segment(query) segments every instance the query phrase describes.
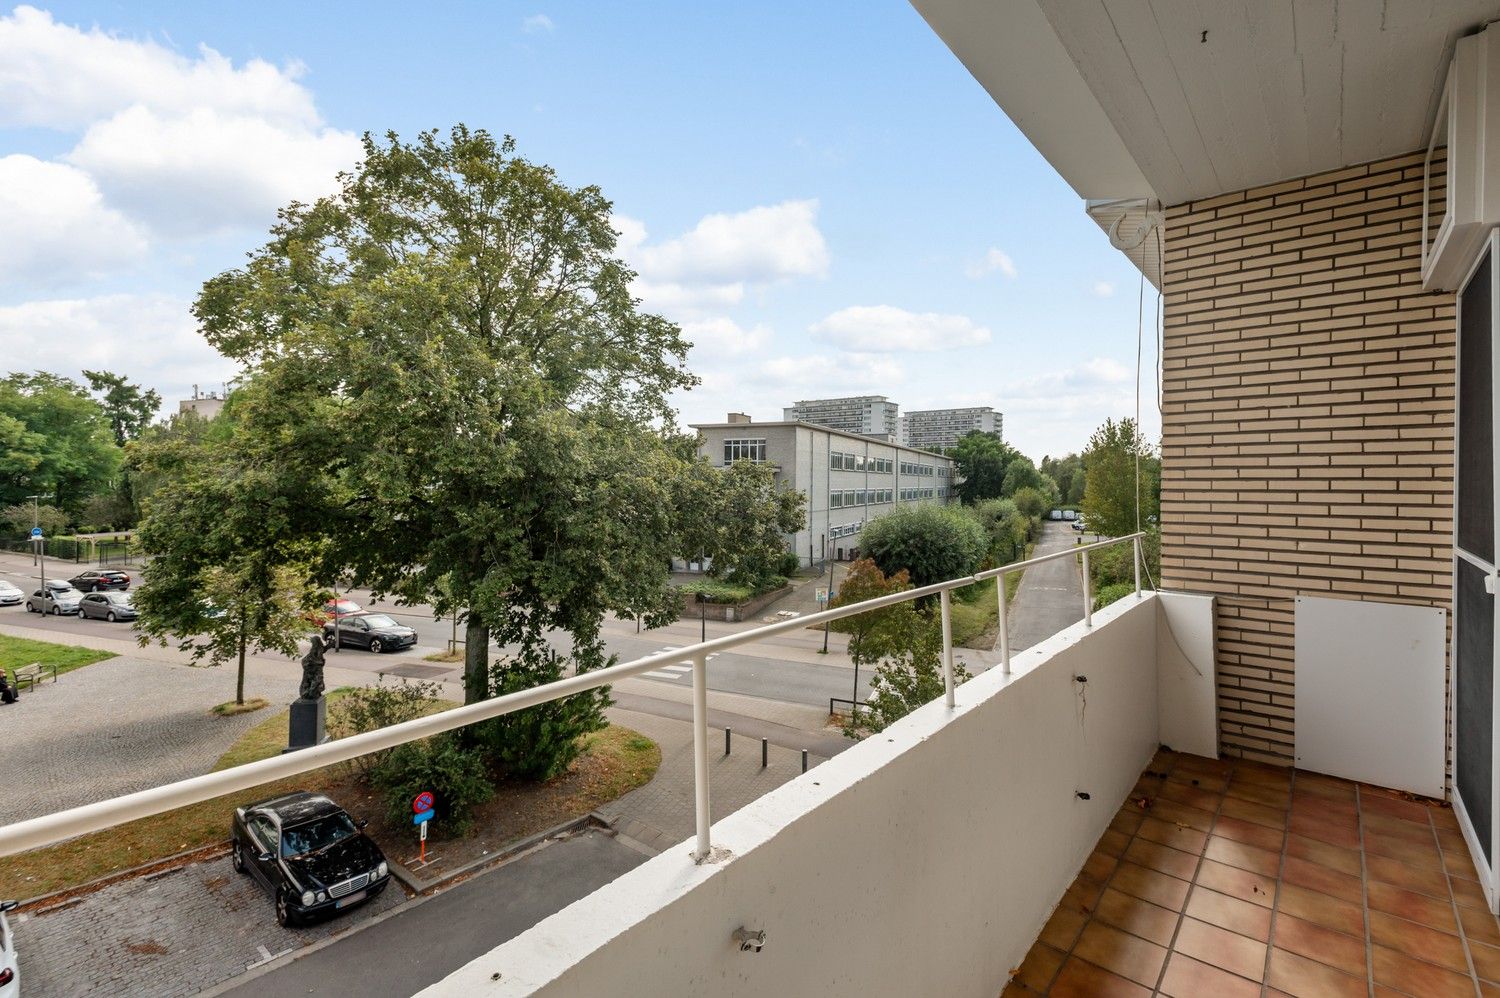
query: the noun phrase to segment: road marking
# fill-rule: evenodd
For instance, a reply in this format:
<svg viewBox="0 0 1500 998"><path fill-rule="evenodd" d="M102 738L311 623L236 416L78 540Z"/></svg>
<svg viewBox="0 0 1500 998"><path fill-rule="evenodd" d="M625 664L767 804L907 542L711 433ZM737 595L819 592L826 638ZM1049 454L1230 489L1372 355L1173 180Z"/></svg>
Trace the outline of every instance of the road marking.
<svg viewBox="0 0 1500 998"><path fill-rule="evenodd" d="M692 667L691 663L676 665L666 666L660 671L664 671L679 674L690 671Z"/></svg>
<svg viewBox="0 0 1500 998"><path fill-rule="evenodd" d="M261 957L259 961L245 964L247 971L268 963L288 953L292 952L292 946L277 953L273 954L262 944L258 944L256 948Z"/></svg>
<svg viewBox="0 0 1500 998"><path fill-rule="evenodd" d="M650 671L641 674L646 677L662 680L672 680L681 678L681 674L675 674L659 671Z"/></svg>

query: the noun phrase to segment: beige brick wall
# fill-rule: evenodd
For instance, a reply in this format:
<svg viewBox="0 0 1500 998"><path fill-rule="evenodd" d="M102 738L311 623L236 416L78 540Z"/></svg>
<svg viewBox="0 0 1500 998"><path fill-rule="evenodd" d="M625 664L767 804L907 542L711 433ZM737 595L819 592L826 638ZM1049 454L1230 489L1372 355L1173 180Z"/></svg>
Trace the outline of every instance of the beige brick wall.
<svg viewBox="0 0 1500 998"><path fill-rule="evenodd" d="M1177 206L1166 211L1164 268L1162 572L1164 586L1220 595L1217 628L1221 738L1227 753L1290 763L1293 749L1293 602L1301 594L1451 606L1455 339L1454 295L1422 292L1419 270L1423 156L1411 155Z"/></svg>

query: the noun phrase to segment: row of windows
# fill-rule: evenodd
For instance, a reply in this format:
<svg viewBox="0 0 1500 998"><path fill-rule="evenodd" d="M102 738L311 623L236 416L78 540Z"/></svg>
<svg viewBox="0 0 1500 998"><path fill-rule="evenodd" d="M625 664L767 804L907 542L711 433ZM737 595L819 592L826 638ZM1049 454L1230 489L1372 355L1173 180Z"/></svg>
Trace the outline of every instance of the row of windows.
<svg viewBox="0 0 1500 998"><path fill-rule="evenodd" d="M766 462L766 438L757 439L725 439L724 444L724 464L729 465L740 460L746 460L757 463Z"/></svg>
<svg viewBox="0 0 1500 998"><path fill-rule="evenodd" d="M832 526L829 530L829 535L831 539L835 539L854 535L859 532L863 525L863 521L856 523Z"/></svg>
<svg viewBox="0 0 1500 998"><path fill-rule="evenodd" d="M848 490L833 490L830 494L830 508L839 508L861 506L865 505L890 503L894 501L894 490L888 489L879 490L852 489Z"/></svg>
<svg viewBox="0 0 1500 998"><path fill-rule="evenodd" d="M948 466L938 466L937 472L938 477L945 478L951 477L951 468Z"/></svg>
<svg viewBox="0 0 1500 998"><path fill-rule="evenodd" d="M867 471L878 473L892 473L894 464L890 459L839 452L830 452L830 468L834 470Z"/></svg>
<svg viewBox="0 0 1500 998"><path fill-rule="evenodd" d="M913 501L923 499L930 499L935 497L935 490L931 488L913 488L900 490L900 495L901 501Z"/></svg>
<svg viewBox="0 0 1500 998"><path fill-rule="evenodd" d="M900 467L902 475L911 476L933 476L935 472L934 466L928 465L923 465L910 462L902 462Z"/></svg>

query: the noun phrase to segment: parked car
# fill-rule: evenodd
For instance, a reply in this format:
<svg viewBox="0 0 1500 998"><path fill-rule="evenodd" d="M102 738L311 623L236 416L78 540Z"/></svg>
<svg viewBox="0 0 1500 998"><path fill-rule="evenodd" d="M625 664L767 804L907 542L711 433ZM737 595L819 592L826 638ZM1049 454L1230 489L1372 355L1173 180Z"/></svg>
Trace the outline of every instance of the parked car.
<svg viewBox="0 0 1500 998"><path fill-rule="evenodd" d="M1071 525L1073 530L1080 532L1084 532L1086 529L1086 524L1081 516L1073 521Z"/></svg>
<svg viewBox="0 0 1500 998"><path fill-rule="evenodd" d="M26 600L26 608L29 612L50 613L57 615L78 613L83 594L74 588L65 580L47 580L44 589L37 589Z"/></svg>
<svg viewBox="0 0 1500 998"><path fill-rule="evenodd" d="M116 591L85 593L79 604L80 617L91 619L104 619L111 622L133 620L137 618L137 612L129 595Z"/></svg>
<svg viewBox="0 0 1500 998"><path fill-rule="evenodd" d="M4 913L15 909L19 902L14 900L0 901L0 998L19 998L19 964L13 936Z"/></svg>
<svg viewBox="0 0 1500 998"><path fill-rule="evenodd" d="M231 827L232 865L237 872L251 876L273 897L278 924L289 926L330 914L378 896L389 883L389 867L379 847L362 832L366 822L356 821L327 796L300 790L235 809Z"/></svg>
<svg viewBox="0 0 1500 998"><path fill-rule="evenodd" d="M401 624L388 615L379 613L360 613L345 617L341 616L337 622L337 630L332 620L324 625L325 639L329 641L337 640L340 647L347 646L362 647L376 653L414 646L417 642L417 632L412 628Z"/></svg>
<svg viewBox="0 0 1500 998"><path fill-rule="evenodd" d="M132 580L127 573L117 570L102 569L86 571L68 581L73 587L83 592L94 592L110 590L127 590Z"/></svg>
<svg viewBox="0 0 1500 998"><path fill-rule="evenodd" d="M363 608L358 603L346 598L335 598L325 602L321 609L309 613L306 619L315 624L322 625L338 618L363 612Z"/></svg>
<svg viewBox="0 0 1500 998"><path fill-rule="evenodd" d="M0 606L8 606L19 605L25 600L24 592L19 588L8 582L0 581Z"/></svg>

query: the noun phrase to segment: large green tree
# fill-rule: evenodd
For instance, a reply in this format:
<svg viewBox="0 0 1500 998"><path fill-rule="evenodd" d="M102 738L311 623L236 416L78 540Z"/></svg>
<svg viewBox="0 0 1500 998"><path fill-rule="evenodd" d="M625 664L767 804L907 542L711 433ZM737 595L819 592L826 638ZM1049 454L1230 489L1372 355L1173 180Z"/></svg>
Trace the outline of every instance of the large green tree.
<svg viewBox="0 0 1500 998"><path fill-rule="evenodd" d="M714 468L706 459L689 459L685 470L676 478L678 488L674 503L681 516L681 555L710 557L714 574L736 584L756 586L776 574L787 548L786 537L802 526L806 500L804 494L778 485L772 465L739 461L724 469Z"/></svg>
<svg viewBox="0 0 1500 998"><path fill-rule="evenodd" d="M149 389L143 391L140 386L129 383L123 376L104 371L84 370L83 374L108 419L118 445L122 447L129 441L139 437L161 406L160 396L155 390Z"/></svg>
<svg viewBox="0 0 1500 998"><path fill-rule="evenodd" d="M951 451L961 480L957 483L957 492L963 502L971 504L988 499L997 499L1007 494L1004 490L1007 467L1019 455L1015 450L991 434L975 431L962 437Z"/></svg>
<svg viewBox="0 0 1500 998"><path fill-rule="evenodd" d="M1133 420L1126 418L1118 421L1109 418L1093 435L1083 457L1086 479L1082 509L1090 531L1107 536L1124 536L1154 521L1158 511L1160 463L1149 443L1140 435Z"/></svg>
<svg viewBox="0 0 1500 998"><path fill-rule="evenodd" d="M0 490L0 506L24 502L29 494L52 493L55 497L51 502L75 516L90 497L112 487L122 460L103 409L82 387L69 379L43 372L31 374L14 373L0 380Z"/></svg>
<svg viewBox="0 0 1500 998"><path fill-rule="evenodd" d="M923 504L899 508L870 522L861 533L861 548L889 578L905 569L913 586L920 587L971 574L978 569L989 550L990 541L985 529L966 507Z"/></svg>
<svg viewBox="0 0 1500 998"><path fill-rule="evenodd" d="M684 367L687 346L674 323L642 311L629 290L634 274L616 258L609 203L597 187L568 188L548 168L517 156L512 142L458 126L448 134L424 133L413 142L365 137L363 161L332 196L284 210L271 238L245 265L208 281L194 308L210 342L253 375L238 393L236 457L253 466L274 466L284 498L295 498L286 536L323 539L321 577L345 576L382 594L465 615L467 700L604 665L601 620L609 610L660 624L677 612L666 574L684 527L677 480L688 464L674 443L669 393L696 383ZM573 713L553 720L576 732L598 725L605 695L570 697ZM558 630L571 638L566 657L538 654L544 636ZM503 655L492 674L490 641L521 651Z"/></svg>

